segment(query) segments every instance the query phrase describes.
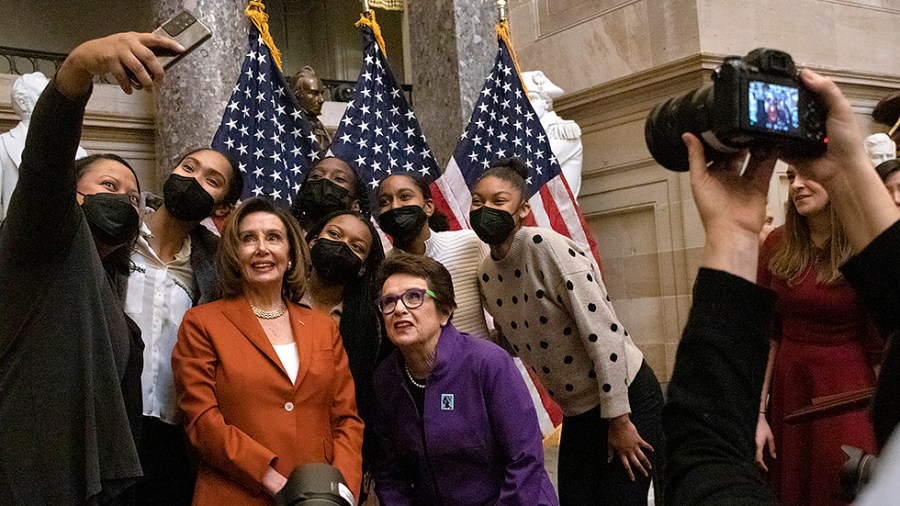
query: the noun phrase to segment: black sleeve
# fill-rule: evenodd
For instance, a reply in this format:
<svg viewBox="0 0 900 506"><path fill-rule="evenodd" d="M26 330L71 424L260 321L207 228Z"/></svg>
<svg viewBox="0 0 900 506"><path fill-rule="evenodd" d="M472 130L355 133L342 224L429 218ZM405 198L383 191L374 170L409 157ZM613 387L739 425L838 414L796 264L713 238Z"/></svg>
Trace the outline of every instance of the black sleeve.
<svg viewBox="0 0 900 506"><path fill-rule="evenodd" d="M80 100L74 101L63 96L55 87L55 81L51 81L40 97L33 112L19 170L19 180L12 196L4 226L2 242L5 253L27 261L39 260L43 256L53 254L66 248L73 238L81 217L75 198L75 177L73 164L80 139L85 107L89 94Z"/></svg>
<svg viewBox="0 0 900 506"><path fill-rule="evenodd" d="M879 449L883 447L900 421L900 345L898 345L898 330L900 330L900 222L897 222L882 233L861 252L850 259L841 269L846 279L853 285L882 335L887 337L887 346L882 361L881 371L871 409L871 417L877 442Z"/></svg>
<svg viewBox="0 0 900 506"><path fill-rule="evenodd" d="M860 296L869 313L883 336L894 334L900 327L900 220L874 239L864 250L847 261L840 270Z"/></svg>
<svg viewBox="0 0 900 506"><path fill-rule="evenodd" d="M768 332L775 300L772 292L728 273L704 268L699 271L694 287L693 304L677 353L674 373L668 389L668 399L663 412L667 460L665 497L668 504L776 504L769 488L761 479L754 462L757 413L769 346Z"/></svg>

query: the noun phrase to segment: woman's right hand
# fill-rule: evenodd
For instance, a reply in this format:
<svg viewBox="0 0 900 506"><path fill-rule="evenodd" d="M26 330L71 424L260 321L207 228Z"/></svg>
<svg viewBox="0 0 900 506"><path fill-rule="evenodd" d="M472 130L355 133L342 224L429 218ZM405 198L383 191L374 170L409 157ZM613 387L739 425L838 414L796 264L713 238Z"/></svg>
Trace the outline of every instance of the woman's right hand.
<svg viewBox="0 0 900 506"><path fill-rule="evenodd" d="M263 478L263 486L268 494L274 497L286 485L287 479L276 470L270 466L267 470Z"/></svg>
<svg viewBox="0 0 900 506"><path fill-rule="evenodd" d="M770 427L766 419L765 413L759 413L755 439L756 445L756 456L755 460L758 467L764 472L768 472L768 469L764 462L764 450L767 446L770 457L776 459L774 437Z"/></svg>
<svg viewBox="0 0 900 506"><path fill-rule="evenodd" d="M130 94L135 87L132 83L133 78L144 90L151 91L155 85L162 82L164 70L154 53L154 49L170 53L182 53L185 49L174 40L150 33L136 33L130 32L115 34L110 36L85 42L74 49L59 68L56 77L56 87L64 95L72 99L83 97L89 90L94 76L110 73L126 94Z"/></svg>

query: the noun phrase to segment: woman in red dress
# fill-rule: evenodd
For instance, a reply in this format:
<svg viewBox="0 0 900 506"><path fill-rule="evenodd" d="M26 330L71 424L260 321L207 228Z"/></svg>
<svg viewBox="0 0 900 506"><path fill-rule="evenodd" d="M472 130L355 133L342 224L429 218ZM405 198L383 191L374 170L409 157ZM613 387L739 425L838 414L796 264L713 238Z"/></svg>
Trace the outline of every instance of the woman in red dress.
<svg viewBox="0 0 900 506"><path fill-rule="evenodd" d="M811 405L815 398L857 391L873 386L875 377L867 348L878 348L879 342L857 295L841 276L838 269L851 253L840 224L832 211L827 192L821 185L797 174L792 167L787 170L790 186L785 225L773 231L764 243L760 256L758 283L777 292L776 317L762 394L757 432L757 463L769 473L769 479L782 505L815 505L842 504L839 498L839 471L846 458L839 447L844 444L860 447L871 453L876 449L873 430L865 408L800 423L786 424L783 418Z"/></svg>

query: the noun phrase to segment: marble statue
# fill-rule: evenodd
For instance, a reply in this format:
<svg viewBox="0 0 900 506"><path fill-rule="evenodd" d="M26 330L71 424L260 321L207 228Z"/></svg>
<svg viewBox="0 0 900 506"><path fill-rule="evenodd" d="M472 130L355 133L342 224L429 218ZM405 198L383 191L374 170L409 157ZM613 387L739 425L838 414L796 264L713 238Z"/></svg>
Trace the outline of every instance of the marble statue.
<svg viewBox="0 0 900 506"><path fill-rule="evenodd" d="M877 133L867 136L864 143L867 154L875 167L886 160L897 158L896 148L896 144L887 134L881 133Z"/></svg>
<svg viewBox="0 0 900 506"><path fill-rule="evenodd" d="M574 121L562 119L553 110L553 99L563 95L563 90L551 82L542 71L522 72L522 78L528 90L528 97L548 136L552 150L558 161L574 197L578 197L581 184L583 149L581 138L581 129Z"/></svg>
<svg viewBox="0 0 900 506"><path fill-rule="evenodd" d="M20 122L9 131L0 135L0 221L4 220L9 204L9 200L18 181L18 168L20 164L32 111L37 100L49 81L41 72L22 75L14 83L11 90L11 102L14 112L21 118ZM86 152L79 147L76 158L87 156Z"/></svg>

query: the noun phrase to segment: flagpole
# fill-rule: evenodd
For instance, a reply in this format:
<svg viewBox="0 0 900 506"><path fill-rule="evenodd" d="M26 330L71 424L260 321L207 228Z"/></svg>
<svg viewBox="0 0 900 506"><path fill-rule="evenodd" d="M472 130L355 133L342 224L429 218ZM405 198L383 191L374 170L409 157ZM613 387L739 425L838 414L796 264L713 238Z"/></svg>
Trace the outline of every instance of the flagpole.
<svg viewBox="0 0 900 506"><path fill-rule="evenodd" d="M500 23L508 20L507 15L507 4L508 4L507 0L497 0L496 3L498 11L499 19Z"/></svg>
<svg viewBox="0 0 900 506"><path fill-rule="evenodd" d="M362 0L362 9L363 13L366 13L370 11L370 8L368 0Z"/></svg>

